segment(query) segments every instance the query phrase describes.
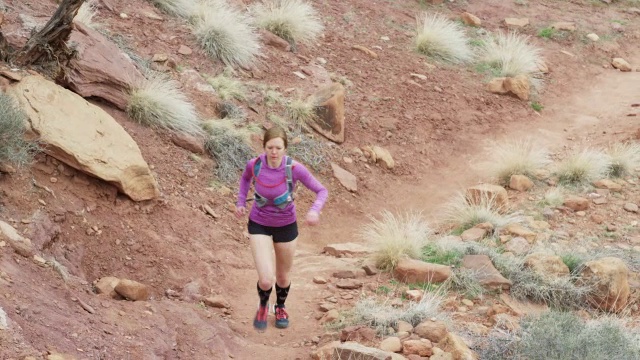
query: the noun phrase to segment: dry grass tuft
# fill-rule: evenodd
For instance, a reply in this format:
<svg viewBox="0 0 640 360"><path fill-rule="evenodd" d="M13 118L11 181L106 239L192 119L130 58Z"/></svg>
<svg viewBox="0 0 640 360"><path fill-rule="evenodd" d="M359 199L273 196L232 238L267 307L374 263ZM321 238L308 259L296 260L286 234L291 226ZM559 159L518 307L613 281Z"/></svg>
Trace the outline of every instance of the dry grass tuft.
<svg viewBox="0 0 640 360"><path fill-rule="evenodd" d="M214 157L217 163L217 167L213 173L223 182L227 184L231 184L237 181L239 176L239 172L244 169L247 162L254 155L254 151L249 144L249 131L236 128L234 124L233 119L229 120L209 120L204 123L204 127L209 135L208 139L205 143L205 147L210 154Z"/></svg>
<svg viewBox="0 0 640 360"><path fill-rule="evenodd" d="M26 130L27 116L10 95L0 92L0 163L8 163L20 166L26 165L32 161L34 153L37 151L37 143L30 141L24 139Z"/></svg>
<svg viewBox="0 0 640 360"><path fill-rule="evenodd" d="M224 73L212 78L207 78L208 83L213 87L217 94L220 99L227 101L233 99L244 101L246 97L246 89L244 85L241 81L231 77Z"/></svg>
<svg viewBox="0 0 640 360"><path fill-rule="evenodd" d="M299 99L295 99L286 104L286 113L285 111L286 118L290 120L295 132L303 132L308 130L309 123L316 117L315 108L313 103Z"/></svg>
<svg viewBox="0 0 640 360"><path fill-rule="evenodd" d="M414 47L418 53L453 63L465 63L471 61L474 56L473 52L470 47L463 27L459 24L448 19L441 14L433 13L434 14L425 13L418 19L417 28L417 35L414 40Z"/></svg>
<svg viewBox="0 0 640 360"><path fill-rule="evenodd" d="M632 174L636 169L640 167L640 145L636 143L627 142L629 143L616 143L610 146L606 151L606 152L610 159L609 170L609 175L613 177L623 177Z"/></svg>
<svg viewBox="0 0 640 360"><path fill-rule="evenodd" d="M167 129L192 135L201 135L203 132L201 126L195 107L179 89L181 85L176 81L172 80L160 75L153 74L137 88L132 91L127 110L128 115L134 120L140 123L148 126Z"/></svg>
<svg viewBox="0 0 640 360"><path fill-rule="evenodd" d="M482 62L497 70L498 75L504 77L514 77L520 75L524 75L528 78L533 89L539 91L542 87L542 74L540 70L539 65L543 60L540 49L528 43L528 37L512 32L506 33L501 33L489 38L484 41L480 58Z"/></svg>
<svg viewBox="0 0 640 360"><path fill-rule="evenodd" d="M155 6L167 13L173 16L181 17L187 19L191 18L196 12L198 2L195 0L150 0Z"/></svg>
<svg viewBox="0 0 640 360"><path fill-rule="evenodd" d="M535 173L546 166L551 162L548 151L545 147L540 146L530 139L524 140L516 140L498 143L493 146L490 151L490 155L491 159L489 167L491 174L497 178L501 184L508 184L512 175L525 175L531 177L535 177Z"/></svg>
<svg viewBox="0 0 640 360"><path fill-rule="evenodd" d="M544 205L555 207L563 205L565 199L564 192L561 188L557 187L549 189L546 193L545 192L543 203L544 201Z"/></svg>
<svg viewBox="0 0 640 360"><path fill-rule="evenodd" d="M606 177L610 167L611 162L606 154L598 150L586 149L582 151L572 154L557 165L554 172L560 182L563 183L576 185L581 184L588 184Z"/></svg>
<svg viewBox="0 0 640 360"><path fill-rule="evenodd" d="M361 233L361 237L372 246L374 252L372 256L378 268L389 270L395 268L399 261L405 258L420 259L422 252L422 248L428 244L432 230L422 217L420 213L410 212L400 215L395 215L384 209L379 220L370 216L371 222L362 229Z"/></svg>
<svg viewBox="0 0 640 360"><path fill-rule="evenodd" d="M499 233L500 229L512 223L518 223L523 221L522 216L512 213L503 213L504 209L496 203L496 199L491 197L485 196L477 201L473 202L468 201L466 194L460 192L456 197L446 205L444 212L446 222L457 226L459 230L463 231L473 227L481 223L491 223L494 227L496 233Z"/></svg>
<svg viewBox="0 0 640 360"><path fill-rule="evenodd" d="M204 0L198 7L192 19L194 23L194 33L202 47L208 55L230 66L240 66L246 68L250 67L254 62L256 57L260 51L260 46L257 34L249 16L222 0Z"/></svg>
<svg viewBox="0 0 640 360"><path fill-rule="evenodd" d="M257 26L265 29L284 39L293 46L299 43L309 43L316 39L323 29L323 25L317 12L308 2L301 0L266 0L261 3L255 4L251 9L252 14L254 15Z"/></svg>

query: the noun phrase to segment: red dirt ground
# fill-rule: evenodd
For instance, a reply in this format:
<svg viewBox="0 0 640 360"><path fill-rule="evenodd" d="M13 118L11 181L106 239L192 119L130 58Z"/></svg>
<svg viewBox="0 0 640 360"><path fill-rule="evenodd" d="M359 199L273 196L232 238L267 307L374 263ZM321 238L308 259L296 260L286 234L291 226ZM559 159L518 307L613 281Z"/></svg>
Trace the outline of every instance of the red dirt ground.
<svg viewBox="0 0 640 360"><path fill-rule="evenodd" d="M0 248L0 306L10 316L10 331L0 330L0 359L38 357L49 351L69 354L81 359L251 359L259 357L271 359L307 359L310 346L298 346L325 332L315 319L315 306L327 293L312 284L313 275L328 275L340 264L318 255L327 243L357 241L358 228L381 209L422 209L430 218L438 218L437 208L457 191L481 178L477 167L485 141L532 134L558 149L569 143L599 143L631 136L637 128L634 117L626 117L631 102L640 102L640 73L623 74L603 66L613 57L625 57L630 63L640 64L640 54L632 52L639 39L638 17L625 13L626 3L607 7L587 1L528 1L525 7L510 1L465 1L425 7L414 1L314 1L326 25L325 35L314 46L301 48L297 55L265 47L266 59L252 72L247 72L247 81L278 85L280 89L308 87L292 73L316 57L327 59L326 70L352 81L347 97L346 142L339 147L345 152L354 147L375 144L389 149L399 165L392 172L359 162L341 165L358 177L360 191L354 196L342 188L326 169L318 175L331 190L320 227L301 227L300 247L289 305L293 326L285 332L271 328L264 334L254 332L251 323L257 301L253 266L243 224L232 216L235 193L210 189L212 160L196 161L169 140L169 135L133 123L121 112L100 103L137 141L163 192L158 200L135 204L100 181L78 174L67 176L53 159L41 155L35 165L14 175L0 177L0 219L10 222L26 236L48 242L43 254L55 257L73 275L66 284L51 267L44 268L13 253L8 247ZM453 17L466 10L482 18L485 30L498 31L505 17L528 17L532 24L524 32L533 35L554 21L575 21L579 32L564 39L549 41L533 36L531 41L542 47L551 71L539 100L545 107L540 117L526 102L484 91L485 76L468 67L437 64L435 70L426 66L430 61L411 52L410 44L415 15L425 9L435 9ZM163 21L148 19L143 12L159 12L146 2L105 0L115 11L100 5L98 19L112 32L124 35L138 54L149 58L156 53L168 53L182 66L212 75L223 68L207 58L198 47L186 24L162 14ZM129 278L152 286L153 300L141 303L110 300L92 293L91 282L104 276ZM2 33L9 34L19 28L18 12L45 19L55 11L55 3L4 1L8 6ZM181 291L188 284L204 295L221 294L233 304L229 312L202 307L193 301L167 298L165 290ZM213 116L212 100L194 92L191 96L203 114ZM590 31L612 38L593 45L581 39ZM380 57L375 60L350 47L357 44L373 49ZM409 83L411 72L428 76L419 86ZM625 32L619 34L611 26L613 20L626 20ZM221 216L214 220L200 209L206 203ZM181 43L195 50L189 57L176 54ZM74 299L80 299L96 310L94 315L82 309ZM301 199L300 214L310 206L308 191ZM33 181L51 188L55 196L33 185ZM265 123L264 113L251 119Z"/></svg>

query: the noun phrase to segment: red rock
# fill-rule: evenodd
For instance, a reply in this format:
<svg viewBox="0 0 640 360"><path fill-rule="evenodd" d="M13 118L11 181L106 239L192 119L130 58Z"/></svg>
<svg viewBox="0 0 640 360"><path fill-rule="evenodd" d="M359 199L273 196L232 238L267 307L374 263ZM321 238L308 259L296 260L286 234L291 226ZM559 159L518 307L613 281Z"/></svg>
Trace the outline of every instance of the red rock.
<svg viewBox="0 0 640 360"><path fill-rule="evenodd" d="M333 83L332 85L322 88L312 95L309 100L314 104L316 114L315 119L311 121L310 126L331 141L341 143L345 141L344 127L345 116L344 112L345 88L339 83Z"/></svg>

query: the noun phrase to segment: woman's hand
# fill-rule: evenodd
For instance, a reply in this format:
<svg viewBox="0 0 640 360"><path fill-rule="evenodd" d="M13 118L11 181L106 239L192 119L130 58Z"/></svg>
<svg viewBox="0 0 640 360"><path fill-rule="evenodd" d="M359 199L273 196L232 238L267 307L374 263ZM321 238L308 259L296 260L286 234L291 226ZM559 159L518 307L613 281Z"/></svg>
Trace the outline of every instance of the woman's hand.
<svg viewBox="0 0 640 360"><path fill-rule="evenodd" d="M242 206L237 206L235 212L236 218L238 219L242 219L246 212L246 207Z"/></svg>
<svg viewBox="0 0 640 360"><path fill-rule="evenodd" d="M319 213L313 210L308 212L305 223L308 225L313 226L318 224L319 222Z"/></svg>

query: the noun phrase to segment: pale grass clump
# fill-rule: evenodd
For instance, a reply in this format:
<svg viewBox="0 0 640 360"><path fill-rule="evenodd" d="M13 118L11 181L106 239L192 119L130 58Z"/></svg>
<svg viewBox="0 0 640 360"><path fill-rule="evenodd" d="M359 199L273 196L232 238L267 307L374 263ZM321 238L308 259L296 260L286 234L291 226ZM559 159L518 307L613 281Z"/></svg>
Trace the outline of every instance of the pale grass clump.
<svg viewBox="0 0 640 360"><path fill-rule="evenodd" d="M224 73L222 73L215 77L211 78L207 78L208 83L212 86L221 100L228 100L235 99L241 101L245 100L247 91L245 86L241 81L231 77Z"/></svg>
<svg viewBox="0 0 640 360"><path fill-rule="evenodd" d="M421 257L423 247L428 244L432 231L429 225L425 222L420 213L413 212L409 212L399 215L395 215L385 209L381 215L380 220L370 216L371 222L365 226L361 232L361 237L372 246L373 250L372 258L379 269L390 270L396 267L399 261L405 258L418 259Z"/></svg>
<svg viewBox="0 0 640 360"><path fill-rule="evenodd" d="M243 128L237 128L234 123L233 119L216 120L205 121L203 125L209 136L205 143L205 148L216 160L217 166L214 170L214 174L224 183L229 184L236 182L240 171L245 168L247 161L255 154L249 143L249 131Z"/></svg>
<svg viewBox="0 0 640 360"><path fill-rule="evenodd" d="M199 118L194 105L189 101L185 94L180 91L180 85L177 81L166 78L166 77L154 74L137 87L133 89L130 95L127 111L128 115L134 120L144 125L154 127L167 129L192 135L202 135L202 130Z"/></svg>
<svg viewBox="0 0 640 360"><path fill-rule="evenodd" d="M480 59L483 62L488 64L497 70L499 76L506 77L514 77L522 74L528 78L533 89L539 91L542 87L542 75L539 64L543 62L542 54L540 49L528 43L528 37L512 32L506 33L500 33L487 39L483 44Z"/></svg>
<svg viewBox="0 0 640 360"><path fill-rule="evenodd" d="M299 99L295 99L286 104L286 117L291 121L294 128L298 131L302 131L307 129L309 124L316 116L314 104L311 102Z"/></svg>
<svg viewBox="0 0 640 360"><path fill-rule="evenodd" d="M444 211L445 217L445 221L451 224L456 225L459 230L463 231L482 223L491 223L497 233L506 226L512 223L519 223L523 221L522 216L514 213L507 213L505 209L497 203L496 198L485 195L478 199L473 200L463 193L459 193L454 199L447 204Z"/></svg>
<svg viewBox="0 0 640 360"><path fill-rule="evenodd" d="M256 3L251 9L252 14L254 15L256 24L259 28L263 28L284 39L293 46L299 43L309 43L316 39L318 35L322 32L323 28L319 15L309 2L301 0L266 0L261 3Z"/></svg>
<svg viewBox="0 0 640 360"><path fill-rule="evenodd" d="M585 149L583 151L574 153L556 165L554 172L560 182L563 183L576 185L581 184L588 184L606 177L608 171L611 163L609 158L606 154L599 150Z"/></svg>
<svg viewBox="0 0 640 360"><path fill-rule="evenodd" d="M191 18L196 12L197 4L197 0L150 0L155 6L169 14L173 16L176 16L187 19Z"/></svg>
<svg viewBox="0 0 640 360"><path fill-rule="evenodd" d="M95 0L90 0L83 3L80 7L74 19L75 22L79 22L93 29L99 29L102 24L93 21L94 16L97 14L97 8Z"/></svg>
<svg viewBox="0 0 640 360"><path fill-rule="evenodd" d="M414 46L417 52L422 54L453 63L465 63L473 60L474 54L470 47L463 27L457 23L450 20L440 14L435 13L433 14L425 13L418 19L417 28L417 35L414 40Z"/></svg>
<svg viewBox="0 0 640 360"><path fill-rule="evenodd" d="M545 193L543 202L546 205L555 207L563 205L565 198L564 192L561 188L557 187L549 189L546 193Z"/></svg>
<svg viewBox="0 0 640 360"><path fill-rule="evenodd" d="M0 163L7 163L22 166L29 164L32 160L37 148L37 143L24 138L27 130L26 126L28 119L28 115L24 112L20 106L10 95L0 92Z"/></svg>
<svg viewBox="0 0 640 360"><path fill-rule="evenodd" d="M616 143L610 146L606 151L606 152L610 159L609 169L608 171L610 176L615 177L620 177L632 174L640 165L640 144L628 142L626 143Z"/></svg>
<svg viewBox="0 0 640 360"><path fill-rule="evenodd" d="M443 301L443 296L439 291L433 292L429 292L425 291L422 299L418 302L410 302L407 306L399 308L392 305L390 301L380 301L374 298L365 298L357 302L353 308L349 310L342 325L348 326L353 325L365 325L374 329L380 334L390 334L392 328L396 326L399 321L404 321L416 326L426 319L436 318L437 319L444 319L440 307Z"/></svg>
<svg viewBox="0 0 640 360"><path fill-rule="evenodd" d="M256 57L260 51L260 46L257 34L250 17L223 0L205 0L199 4L192 18L194 25L194 33L199 43L208 55L223 62L227 65L233 66L250 67L255 61Z"/></svg>
<svg viewBox="0 0 640 360"><path fill-rule="evenodd" d="M541 170L551 162L548 150L544 147L540 146L530 139L524 140L516 140L497 143L491 148L490 153L491 161L489 167L490 172L498 179L501 184L508 184L512 175L523 175L531 177L535 175L536 171Z"/></svg>

